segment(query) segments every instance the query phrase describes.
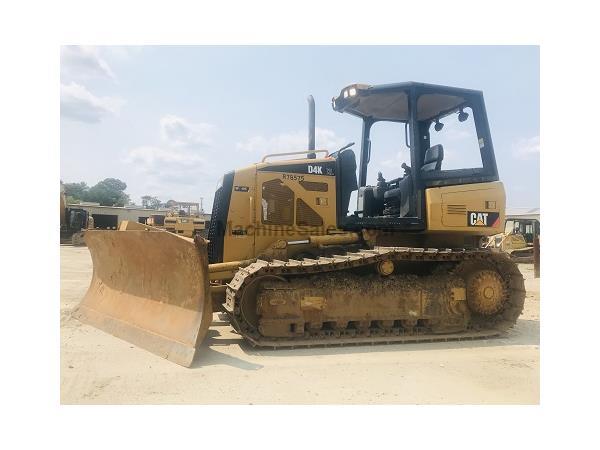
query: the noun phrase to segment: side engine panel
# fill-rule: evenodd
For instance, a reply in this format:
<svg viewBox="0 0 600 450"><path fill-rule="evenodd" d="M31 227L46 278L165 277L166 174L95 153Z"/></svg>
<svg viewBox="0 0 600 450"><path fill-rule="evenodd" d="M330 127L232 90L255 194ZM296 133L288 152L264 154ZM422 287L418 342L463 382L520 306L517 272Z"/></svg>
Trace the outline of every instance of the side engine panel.
<svg viewBox="0 0 600 450"><path fill-rule="evenodd" d="M463 234L487 236L502 232L505 216L505 191L502 182L490 182L464 185L436 187L426 189L427 231L432 232L455 232Z"/></svg>
<svg viewBox="0 0 600 450"><path fill-rule="evenodd" d="M227 191L224 184L218 192L214 202L219 201L223 210L226 206L228 211L221 211L220 235L209 233L209 239L222 246L222 258L211 258L211 262L223 262L250 259L259 256L273 247L284 249L288 241L301 241L311 235L322 235L336 229L336 217L337 197L335 169L335 161L330 158L304 160L289 160L270 163L261 163L237 170L229 175L230 179ZM292 254L305 250L306 245L295 245ZM216 228L211 220L211 230ZM222 242L217 240L222 235ZM229 195L227 199L220 198Z"/></svg>

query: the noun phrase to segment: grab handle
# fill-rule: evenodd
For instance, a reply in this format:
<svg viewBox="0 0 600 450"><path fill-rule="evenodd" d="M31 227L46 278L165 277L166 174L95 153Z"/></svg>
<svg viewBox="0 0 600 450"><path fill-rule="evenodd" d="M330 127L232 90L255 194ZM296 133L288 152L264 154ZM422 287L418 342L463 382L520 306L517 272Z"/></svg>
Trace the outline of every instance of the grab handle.
<svg viewBox="0 0 600 450"><path fill-rule="evenodd" d="M267 158L273 157L276 156L284 156L295 155L315 153L325 153L325 157L329 156L328 150L312 150L308 151L288 152L281 153L278 153L268 154L264 156L261 162L265 162Z"/></svg>

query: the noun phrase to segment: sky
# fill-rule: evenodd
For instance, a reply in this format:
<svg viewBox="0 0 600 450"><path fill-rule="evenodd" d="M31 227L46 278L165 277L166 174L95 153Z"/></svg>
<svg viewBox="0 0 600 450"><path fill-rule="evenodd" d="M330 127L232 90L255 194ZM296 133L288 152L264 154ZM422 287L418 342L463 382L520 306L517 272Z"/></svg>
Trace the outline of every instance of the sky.
<svg viewBox="0 0 600 450"><path fill-rule="evenodd" d="M354 82L374 84L414 81L483 90L500 177L504 183L509 207L538 207L540 191L539 172L540 138L539 47L531 46L195 46L97 47L66 46L61 48L61 139L60 175L63 182L85 181L90 186L105 178L119 178L127 183L127 192L138 205L142 195L156 196L164 202L168 200L203 202L204 210L210 211L215 188L225 172L257 162L267 153L304 150L307 145L307 95L313 94L316 105L316 148L334 151L352 141L358 156L361 128L361 119L332 111L331 100L344 87ZM382 123L372 131L372 156L368 180L373 183L379 170L388 179L402 176L401 163L407 159L403 130ZM443 130L451 139L453 145L445 146L445 164L474 168L469 138L449 120Z"/></svg>

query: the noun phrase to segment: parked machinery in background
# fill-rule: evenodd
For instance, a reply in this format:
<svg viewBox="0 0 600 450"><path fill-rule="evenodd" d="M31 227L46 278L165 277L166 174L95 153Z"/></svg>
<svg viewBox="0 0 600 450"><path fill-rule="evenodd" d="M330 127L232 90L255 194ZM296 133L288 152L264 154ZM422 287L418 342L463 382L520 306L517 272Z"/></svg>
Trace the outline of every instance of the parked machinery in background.
<svg viewBox="0 0 600 450"><path fill-rule="evenodd" d="M67 207L63 184L61 182L60 189L60 244L85 245L83 237L85 232L88 228L93 228L93 218L83 209L79 208Z"/></svg>
<svg viewBox="0 0 600 450"><path fill-rule="evenodd" d="M146 225L148 225L156 228L163 229L165 225L164 226L165 220L165 215L163 214L151 214L146 220Z"/></svg>
<svg viewBox="0 0 600 450"><path fill-rule="evenodd" d="M512 217L506 219L504 232L493 236L488 237L484 247L502 251L510 255L513 260L522 263L534 263L534 240L540 236L540 224L539 220L531 218L518 218Z"/></svg>
<svg viewBox="0 0 600 450"><path fill-rule="evenodd" d="M205 220L199 217L191 216L172 216L168 215L164 219L164 227L166 231L186 237L192 238L197 235L205 238L207 237L207 233Z"/></svg>

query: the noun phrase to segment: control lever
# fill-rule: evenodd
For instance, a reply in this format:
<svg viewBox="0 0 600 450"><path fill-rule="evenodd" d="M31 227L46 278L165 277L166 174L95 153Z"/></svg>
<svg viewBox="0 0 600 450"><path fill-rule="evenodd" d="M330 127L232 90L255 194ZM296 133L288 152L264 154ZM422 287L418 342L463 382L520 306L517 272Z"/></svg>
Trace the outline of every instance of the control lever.
<svg viewBox="0 0 600 450"><path fill-rule="evenodd" d="M411 174L411 168L406 163L402 163L401 165L402 169L404 169L405 173L405 177L406 176Z"/></svg>

